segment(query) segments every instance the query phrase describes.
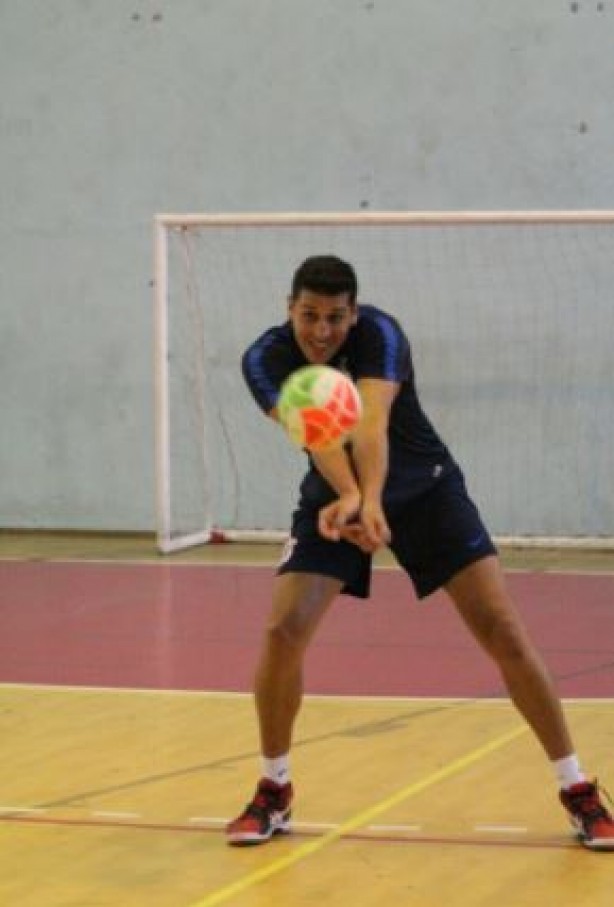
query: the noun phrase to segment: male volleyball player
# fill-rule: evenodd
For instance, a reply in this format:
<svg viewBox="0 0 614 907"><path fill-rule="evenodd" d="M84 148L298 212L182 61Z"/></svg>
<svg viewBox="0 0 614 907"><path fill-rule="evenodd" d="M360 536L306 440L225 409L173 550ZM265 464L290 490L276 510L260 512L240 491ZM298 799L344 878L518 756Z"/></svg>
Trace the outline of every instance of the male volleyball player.
<svg viewBox="0 0 614 907"><path fill-rule="evenodd" d="M319 623L336 596L342 592L363 598L369 595L372 553L387 544L411 579L420 599L443 587L470 631L496 662L513 702L535 733L551 761L563 805L586 848L614 850L614 822L600 799L597 786L586 779L574 750L562 709L545 667L527 635L507 591L495 547L465 486L461 471L421 408L416 392L409 342L397 322L382 310L357 303L357 282L353 267L332 255L307 258L293 276L287 323L267 331L249 347L243 358L243 374L258 405L274 420L280 385L291 372L307 363L326 363L347 372L358 383L363 403L363 418L352 437L351 447L312 453L292 523L291 536L274 582L273 603L256 674L255 693L262 751L262 775L253 798L242 814L226 827L230 844L257 844L289 829L293 791L290 779L289 755L293 725L301 703L303 655Z"/></svg>

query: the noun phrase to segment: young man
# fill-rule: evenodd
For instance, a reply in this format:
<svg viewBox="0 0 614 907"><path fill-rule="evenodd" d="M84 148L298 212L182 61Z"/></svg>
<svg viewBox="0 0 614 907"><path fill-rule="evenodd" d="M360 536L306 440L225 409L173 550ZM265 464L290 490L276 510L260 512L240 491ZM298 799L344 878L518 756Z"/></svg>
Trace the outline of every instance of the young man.
<svg viewBox="0 0 614 907"><path fill-rule="evenodd" d="M258 405L274 420L280 386L290 373L308 363L325 363L345 371L357 382L363 403L363 417L348 446L310 454L310 467L301 485L299 507L294 513L291 535L275 580L272 609L256 674L255 693L264 768L253 799L240 816L226 827L230 844L257 844L289 829L293 791L288 770L293 725L301 703L303 655L319 623L337 595L342 592L363 598L368 596L372 553L387 544L411 579L421 599L442 586L471 632L497 663L512 700L535 733L551 761L562 802L586 848L614 850L614 822L600 800L596 785L586 780L576 755L560 704L549 677L511 602L492 540L465 488L462 473L422 410L416 392L409 343L395 319L379 309L357 303L357 281L352 266L333 256L307 258L294 275L289 303L289 321L267 331L244 353L243 374Z"/></svg>

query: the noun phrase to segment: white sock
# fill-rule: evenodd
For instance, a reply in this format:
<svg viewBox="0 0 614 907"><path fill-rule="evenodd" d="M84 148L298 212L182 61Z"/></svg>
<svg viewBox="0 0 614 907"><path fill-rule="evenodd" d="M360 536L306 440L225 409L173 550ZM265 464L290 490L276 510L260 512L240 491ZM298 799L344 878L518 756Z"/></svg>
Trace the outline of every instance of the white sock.
<svg viewBox="0 0 614 907"><path fill-rule="evenodd" d="M559 786L563 789L568 789L574 785L585 782L586 778L580 767L578 756L574 753L564 758L551 761Z"/></svg>
<svg viewBox="0 0 614 907"><path fill-rule="evenodd" d="M263 772L263 776L275 782L276 784L283 785L289 782L290 778L289 754L284 754L280 756L272 758L262 757Z"/></svg>

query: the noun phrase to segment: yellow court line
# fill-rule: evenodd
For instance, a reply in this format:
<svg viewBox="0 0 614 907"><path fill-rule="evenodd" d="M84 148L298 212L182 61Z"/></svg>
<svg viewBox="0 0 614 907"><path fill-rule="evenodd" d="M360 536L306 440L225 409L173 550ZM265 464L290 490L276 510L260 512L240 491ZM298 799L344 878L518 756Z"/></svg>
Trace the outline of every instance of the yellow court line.
<svg viewBox="0 0 614 907"><path fill-rule="evenodd" d="M222 887L189 906L191 907L211 907L225 902L234 896L281 872L290 866L314 854L345 835L371 823L375 818L407 799L464 770L528 731L528 725L523 725L497 737L488 743L468 753L422 779L403 788L389 797L360 812L318 838L301 845L288 854L228 885Z"/></svg>

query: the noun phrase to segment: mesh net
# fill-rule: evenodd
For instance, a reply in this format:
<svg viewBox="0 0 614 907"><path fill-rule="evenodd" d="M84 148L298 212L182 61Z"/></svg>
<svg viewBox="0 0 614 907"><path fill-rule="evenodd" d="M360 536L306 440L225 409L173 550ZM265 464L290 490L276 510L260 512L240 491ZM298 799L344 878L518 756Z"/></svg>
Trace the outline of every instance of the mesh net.
<svg viewBox="0 0 614 907"><path fill-rule="evenodd" d="M614 356L611 349L614 332L614 223L401 225L168 226L168 345L170 534L180 536L208 525L241 529L285 529L306 459L255 406L240 374L240 356L247 345L269 325L284 322L291 272L309 254L333 253L353 262L359 276L360 300L383 307L400 319L410 338L422 404L467 474L469 486L492 531L499 536L611 537L614 533Z"/></svg>

